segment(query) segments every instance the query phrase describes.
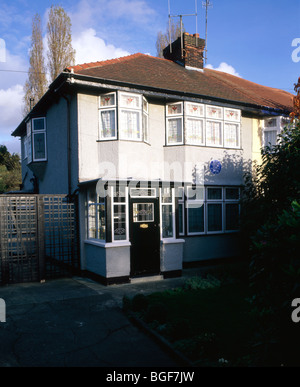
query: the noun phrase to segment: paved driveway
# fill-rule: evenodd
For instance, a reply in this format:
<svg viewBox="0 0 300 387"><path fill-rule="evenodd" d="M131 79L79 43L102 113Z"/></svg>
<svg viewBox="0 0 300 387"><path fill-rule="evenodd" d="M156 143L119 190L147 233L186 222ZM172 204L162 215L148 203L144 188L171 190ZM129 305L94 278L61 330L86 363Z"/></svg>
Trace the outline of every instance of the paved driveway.
<svg viewBox="0 0 300 387"><path fill-rule="evenodd" d="M73 367L88 366L111 367L178 367L178 363L149 337L134 326L123 313L121 309L123 295L133 296L138 293L148 293L177 286L184 281L184 278L165 280L146 283L111 286L107 287L87 279L76 277L60 279L37 283L10 285L0 288L0 297L6 301L6 323L0 323L0 366L40 366Z"/></svg>

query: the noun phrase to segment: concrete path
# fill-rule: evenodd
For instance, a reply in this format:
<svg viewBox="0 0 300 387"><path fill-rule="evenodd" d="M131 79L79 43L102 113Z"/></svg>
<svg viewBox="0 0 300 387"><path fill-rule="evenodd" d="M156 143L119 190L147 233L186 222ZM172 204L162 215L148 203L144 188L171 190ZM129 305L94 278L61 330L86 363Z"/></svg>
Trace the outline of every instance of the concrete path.
<svg viewBox="0 0 300 387"><path fill-rule="evenodd" d="M6 323L0 322L0 366L43 367L78 367L82 366L113 367L175 367L179 365L176 361L148 336L136 328L127 318L121 310L123 295L131 297L138 293L146 294L176 287L183 283L188 276L196 272L188 271L180 278L133 284L115 285L107 287L86 278L76 277L64 279L50 280L43 283L18 284L0 287L0 298L4 299L6 304Z"/></svg>

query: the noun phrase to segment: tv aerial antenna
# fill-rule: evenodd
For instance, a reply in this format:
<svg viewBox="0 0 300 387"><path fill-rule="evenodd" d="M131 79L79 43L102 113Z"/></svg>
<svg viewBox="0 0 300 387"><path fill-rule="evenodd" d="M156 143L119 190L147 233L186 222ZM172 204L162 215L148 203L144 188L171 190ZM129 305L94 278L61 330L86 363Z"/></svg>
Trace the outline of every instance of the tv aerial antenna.
<svg viewBox="0 0 300 387"><path fill-rule="evenodd" d="M208 12L208 8L210 8L214 5L209 1L211 0L204 0L206 1L202 1L202 7L205 8L205 59L205 63L207 63L207 32Z"/></svg>
<svg viewBox="0 0 300 387"><path fill-rule="evenodd" d="M182 18L184 17L191 16L195 16L196 20L196 35L197 33L197 23L198 25L197 18L197 0L195 0L195 13L193 14L187 14L171 15L170 6L170 0L168 0L168 7L169 27L169 39L170 53L172 53L171 30L171 18L174 18L179 17L180 19L180 26L181 46L181 56L183 59L183 27Z"/></svg>

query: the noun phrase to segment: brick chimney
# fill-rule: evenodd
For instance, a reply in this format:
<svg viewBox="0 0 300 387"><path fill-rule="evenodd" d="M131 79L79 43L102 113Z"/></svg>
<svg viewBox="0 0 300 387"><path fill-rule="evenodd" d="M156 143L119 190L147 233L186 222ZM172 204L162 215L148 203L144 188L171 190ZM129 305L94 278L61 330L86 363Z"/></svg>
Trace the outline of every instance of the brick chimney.
<svg viewBox="0 0 300 387"><path fill-rule="evenodd" d="M183 33L182 38L180 37L171 44L172 50L170 50L170 44L163 50L164 59L168 59L187 67L195 68L199 69L203 69L203 62L205 43L204 39L199 38L199 34L195 34Z"/></svg>

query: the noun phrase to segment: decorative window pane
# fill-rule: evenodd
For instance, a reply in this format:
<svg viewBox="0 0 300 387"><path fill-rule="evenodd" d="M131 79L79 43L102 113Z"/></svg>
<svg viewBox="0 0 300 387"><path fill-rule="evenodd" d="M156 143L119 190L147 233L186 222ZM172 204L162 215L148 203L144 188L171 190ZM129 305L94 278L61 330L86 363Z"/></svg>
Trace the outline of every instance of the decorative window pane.
<svg viewBox="0 0 300 387"><path fill-rule="evenodd" d="M204 205L196 204L188 204L187 210L188 212L188 233L203 233L204 231Z"/></svg>
<svg viewBox="0 0 300 387"><path fill-rule="evenodd" d="M101 95L100 98L100 107L104 107L115 106L116 104L116 98L115 93L113 93L111 94Z"/></svg>
<svg viewBox="0 0 300 387"><path fill-rule="evenodd" d="M222 200L222 188L207 188L207 199L210 200Z"/></svg>
<svg viewBox="0 0 300 387"><path fill-rule="evenodd" d="M240 121L240 111L235 109L232 109L224 108L224 119L228 121Z"/></svg>
<svg viewBox="0 0 300 387"><path fill-rule="evenodd" d="M141 140L140 116L140 112L125 110L121 110L120 119L120 138L124 139L137 140Z"/></svg>
<svg viewBox="0 0 300 387"><path fill-rule="evenodd" d="M209 203L211 204L207 204L207 228L208 232L215 231L222 231L222 204L220 203L215 204Z"/></svg>
<svg viewBox="0 0 300 387"><path fill-rule="evenodd" d="M100 138L103 139L116 138L116 116L115 118L116 113L115 110L103 110L101 111L100 112Z"/></svg>
<svg viewBox="0 0 300 387"><path fill-rule="evenodd" d="M189 144L202 145L204 142L204 121L200 119L196 119L188 118L186 120L186 128L185 126L186 134L186 143Z"/></svg>
<svg viewBox="0 0 300 387"><path fill-rule="evenodd" d="M186 114L190 116L203 117L204 115L204 105L202 105L195 103L186 103L186 111L185 109Z"/></svg>
<svg viewBox="0 0 300 387"><path fill-rule="evenodd" d="M180 144L183 142L182 127L182 118L173 118L167 120L168 130L168 144Z"/></svg>
<svg viewBox="0 0 300 387"><path fill-rule="evenodd" d="M221 146L222 144L222 124L221 122L213 121L207 121L206 124L206 144L208 145L212 145Z"/></svg>
<svg viewBox="0 0 300 387"><path fill-rule="evenodd" d="M239 124L231 123L225 123L224 126L224 146L231 147L239 147L239 131L240 127Z"/></svg>
<svg viewBox="0 0 300 387"><path fill-rule="evenodd" d="M33 136L33 141L34 157L34 161L43 160L47 159L46 158L46 134L43 132L39 133L34 133Z"/></svg>
<svg viewBox="0 0 300 387"><path fill-rule="evenodd" d="M172 205L162 205L162 237L165 238L172 238L173 236L173 222Z"/></svg>
<svg viewBox="0 0 300 387"><path fill-rule="evenodd" d="M33 131L45 130L46 129L45 126L45 118L37 118L32 120L33 122Z"/></svg>
<svg viewBox="0 0 300 387"><path fill-rule="evenodd" d="M264 119L264 127L267 128L273 127L277 127L277 119L275 118L266 118L268 119Z"/></svg>
<svg viewBox="0 0 300 387"><path fill-rule="evenodd" d="M225 194L226 200L239 200L239 188L226 188L226 192Z"/></svg>
<svg viewBox="0 0 300 387"><path fill-rule="evenodd" d="M113 207L113 231L114 239L115 241L120 240L126 240L126 206L122 204L115 204Z"/></svg>
<svg viewBox="0 0 300 387"><path fill-rule="evenodd" d="M206 114L208 118L221 119L223 118L223 109L221 107L213 106L206 106Z"/></svg>
<svg viewBox="0 0 300 387"><path fill-rule="evenodd" d="M225 227L226 231L234 231L239 229L239 205L234 203L227 204L226 202L226 215L225 213L226 219L225 217L226 221Z"/></svg>
<svg viewBox="0 0 300 387"><path fill-rule="evenodd" d="M275 146L277 142L277 130L265 130L264 133L264 145L267 146Z"/></svg>
<svg viewBox="0 0 300 387"><path fill-rule="evenodd" d="M173 104L168 104L167 107L167 115L182 115L183 112L182 103L175 103Z"/></svg>
<svg viewBox="0 0 300 387"><path fill-rule="evenodd" d="M152 203L134 203L133 206L133 221L134 223L141 222L153 222L154 220L154 204Z"/></svg>
<svg viewBox="0 0 300 387"><path fill-rule="evenodd" d="M120 106L134 109L140 109L141 107L141 96L132 94L121 93L120 96Z"/></svg>

